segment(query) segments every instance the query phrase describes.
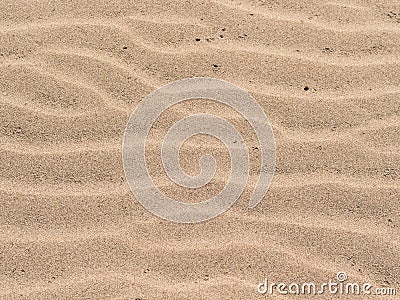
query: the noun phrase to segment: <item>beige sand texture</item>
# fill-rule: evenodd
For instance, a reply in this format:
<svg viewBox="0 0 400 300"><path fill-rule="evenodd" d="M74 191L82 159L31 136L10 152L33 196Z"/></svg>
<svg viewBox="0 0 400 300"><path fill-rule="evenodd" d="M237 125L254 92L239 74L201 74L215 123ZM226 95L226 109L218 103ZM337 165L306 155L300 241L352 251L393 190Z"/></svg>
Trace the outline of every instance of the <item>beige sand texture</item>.
<svg viewBox="0 0 400 300"><path fill-rule="evenodd" d="M397 1L349 0L328 1L266 0L131 0L89 1L1 0L0 8L0 299L396 299L400 296L265 295L257 293L257 285L266 277L275 282L325 282L341 271L346 272L352 282L368 282L379 287L394 287L400 295L400 5ZM231 209L221 216L201 224L177 224L158 218L143 208L130 191L125 179L122 161L122 138L129 116L143 97L163 85L187 77L212 77L226 80L249 91L266 113L274 131L277 148L277 168L271 187L262 203L253 210L246 208L251 192L251 184ZM220 168L209 187L190 192L167 180L160 166L160 142L167 129L178 116L203 111L212 111L231 119L251 142L253 138L247 123L226 107L194 101L166 112L149 135L147 153L151 171L161 190L178 200L196 202L212 197L223 187L229 162L226 150L216 139L200 136L187 141L181 153L183 167L194 174L199 171L196 159L204 152L215 154ZM253 175L257 173L258 149L251 146Z"/></svg>

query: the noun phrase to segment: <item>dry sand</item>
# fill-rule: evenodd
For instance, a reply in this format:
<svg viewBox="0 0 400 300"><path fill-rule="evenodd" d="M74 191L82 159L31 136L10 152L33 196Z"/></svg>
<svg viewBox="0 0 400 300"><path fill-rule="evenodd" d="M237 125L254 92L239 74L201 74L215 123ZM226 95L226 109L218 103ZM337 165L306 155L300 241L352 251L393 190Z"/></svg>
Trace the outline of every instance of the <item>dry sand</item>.
<svg viewBox="0 0 400 300"><path fill-rule="evenodd" d="M1 0L0 8L0 299L264 299L257 292L257 284L267 277L276 282L325 282L343 270L354 281L400 289L400 3L395 1L338 1L174 0L46 1ZM185 225L165 221L146 211L132 195L125 180L121 157L123 133L130 114L142 98L155 89L172 81L193 76L224 79L248 90L263 108L273 128L277 146L277 170L270 189L262 203L252 210L246 208L251 189L247 189L237 203L226 213L208 222ZM168 182L157 164L160 137L166 125L160 121L149 140L148 153L155 177L167 194L196 201L214 195L223 185L226 173L221 170L212 186L190 194ZM182 153L189 173L198 171L196 160L186 157L210 149L226 168L226 152L217 141L191 140ZM265 296L274 299L332 299L330 294L318 296ZM174 109L190 113L204 108L200 103ZM400 299L396 297L343 297L343 299ZM230 111L220 107L216 111L231 117Z"/></svg>

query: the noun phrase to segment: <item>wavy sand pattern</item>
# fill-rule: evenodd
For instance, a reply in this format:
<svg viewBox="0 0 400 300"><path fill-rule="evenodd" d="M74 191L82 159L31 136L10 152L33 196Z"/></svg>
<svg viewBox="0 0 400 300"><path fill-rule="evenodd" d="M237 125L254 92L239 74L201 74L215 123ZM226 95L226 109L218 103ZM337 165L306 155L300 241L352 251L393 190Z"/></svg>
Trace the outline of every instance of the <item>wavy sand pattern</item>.
<svg viewBox="0 0 400 300"><path fill-rule="evenodd" d="M257 284L265 278L285 282L324 282L344 270L353 281L369 282L377 286L400 288L400 6L396 1L353 0L349 1L180 0L125 1L38 1L2 0L0 8L0 299L264 299L257 292ZM147 212L134 198L125 181L121 157L123 132L129 116L141 99L158 87L171 81L194 76L224 79L248 90L264 109L274 130L277 146L277 171L264 201L252 211L245 208L252 189L248 188L237 203L222 216L202 224L184 225L164 221ZM224 185L224 172L206 189L189 193L177 189L155 165L153 175L166 193L200 199L216 194ZM161 121L149 139L148 156L156 163L159 159L159 143L166 126ZM189 172L197 172L198 165L189 155L201 143L193 141L186 146L188 157L183 163ZM211 140L208 148L223 162L227 154L223 147ZM202 105L178 106L174 115L197 112ZM214 110L230 118L242 128L247 128L222 106ZM293 299L332 299L329 294L317 296L298 296ZM274 295L265 298L292 300L290 296ZM362 299L399 299L395 297L370 296ZM343 300L363 297L342 296Z"/></svg>

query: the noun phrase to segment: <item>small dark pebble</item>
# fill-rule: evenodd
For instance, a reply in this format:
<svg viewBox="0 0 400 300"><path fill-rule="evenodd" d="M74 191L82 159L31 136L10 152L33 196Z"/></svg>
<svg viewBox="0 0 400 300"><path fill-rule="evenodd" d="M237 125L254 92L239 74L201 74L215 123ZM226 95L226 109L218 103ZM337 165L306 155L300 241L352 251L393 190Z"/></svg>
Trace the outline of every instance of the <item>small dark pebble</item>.
<svg viewBox="0 0 400 300"><path fill-rule="evenodd" d="M304 91L308 91L309 89L308 85L307 87L306 85L304 88Z"/></svg>
<svg viewBox="0 0 400 300"><path fill-rule="evenodd" d="M125 47L124 45L123 49L127 49L126 45Z"/></svg>
<svg viewBox="0 0 400 300"><path fill-rule="evenodd" d="M212 66L216 68L219 66L215 64Z"/></svg>
<svg viewBox="0 0 400 300"><path fill-rule="evenodd" d="M195 41L197 41L197 42L201 40L200 38L196 38Z"/></svg>

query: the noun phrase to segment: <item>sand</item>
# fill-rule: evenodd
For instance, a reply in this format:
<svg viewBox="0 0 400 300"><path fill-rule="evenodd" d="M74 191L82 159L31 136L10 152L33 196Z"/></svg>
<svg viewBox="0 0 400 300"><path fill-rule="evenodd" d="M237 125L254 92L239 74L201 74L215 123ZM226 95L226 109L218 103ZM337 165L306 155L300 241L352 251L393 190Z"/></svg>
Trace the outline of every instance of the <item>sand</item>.
<svg viewBox="0 0 400 300"><path fill-rule="evenodd" d="M340 272L346 272L350 281L367 282L379 287L400 288L400 4L393 1L339 1L175 0L45 1L2 0L0 8L0 299L332 299L329 293L317 296L260 295L256 286L266 278L275 282L325 282ZM122 137L129 117L142 98L165 84L188 77L211 77L226 80L248 91L262 107L274 131L277 149L276 173L265 199L254 209L247 209L251 184L231 209L217 218L198 224L177 224L158 218L143 208L130 191L125 179L122 161ZM166 194L190 202L202 201L218 193L226 181L227 152L219 142L204 136L189 140L182 150L182 165L192 175L199 171L196 158L203 152L213 152L221 168L210 186L194 191L186 191L167 179L160 166L160 142L172 120L178 116L203 110L218 112L236 124L252 144L251 130L227 108L204 103L189 103L164 116L149 136L147 153L154 180ZM395 296L342 296L343 299L400 299ZM249 146L256 174L257 150Z"/></svg>

